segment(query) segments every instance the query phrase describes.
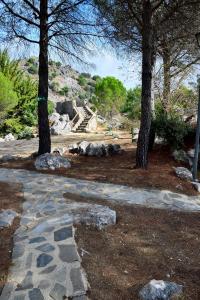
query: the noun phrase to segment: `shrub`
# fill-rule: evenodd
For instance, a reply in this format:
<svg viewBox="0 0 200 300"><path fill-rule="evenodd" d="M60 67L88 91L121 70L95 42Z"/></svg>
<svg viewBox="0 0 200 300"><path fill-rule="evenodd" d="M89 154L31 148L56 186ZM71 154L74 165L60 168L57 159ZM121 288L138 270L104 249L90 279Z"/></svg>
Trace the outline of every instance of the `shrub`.
<svg viewBox="0 0 200 300"><path fill-rule="evenodd" d="M95 75L91 78L95 81L97 81L101 79L102 78L98 75Z"/></svg>
<svg viewBox="0 0 200 300"><path fill-rule="evenodd" d="M69 88L66 86L64 86L59 92L60 95L63 96L67 96L68 94Z"/></svg>
<svg viewBox="0 0 200 300"><path fill-rule="evenodd" d="M61 67L62 63L61 65L61 62L57 62L55 63L58 68Z"/></svg>
<svg viewBox="0 0 200 300"><path fill-rule="evenodd" d="M54 71L50 74L49 79L52 80L53 79L58 75L56 71Z"/></svg>
<svg viewBox="0 0 200 300"><path fill-rule="evenodd" d="M87 81L85 77L81 75L80 75L78 79L78 82L80 86L84 86L85 85Z"/></svg>
<svg viewBox="0 0 200 300"><path fill-rule="evenodd" d="M82 76L86 78L91 78L91 74L87 73L81 73L81 77Z"/></svg>
<svg viewBox="0 0 200 300"><path fill-rule="evenodd" d="M53 113L55 110L55 106L54 101L53 103L50 99L48 102L48 113L49 115Z"/></svg>
<svg viewBox="0 0 200 300"><path fill-rule="evenodd" d="M159 137L163 139L170 145L172 149L177 149L181 148L184 144L184 140L192 129L189 125L185 123L177 113L173 112L167 114L167 113L161 110L156 112L156 114L155 118L152 123L152 127L157 135Z"/></svg>
<svg viewBox="0 0 200 300"><path fill-rule="evenodd" d="M18 103L18 98L17 94L14 90L14 87L11 81L7 78L0 72L0 117L4 116L4 115Z"/></svg>
<svg viewBox="0 0 200 300"><path fill-rule="evenodd" d="M59 83L54 81L50 84L50 88L53 90L51 91L58 92L59 88Z"/></svg>
<svg viewBox="0 0 200 300"><path fill-rule="evenodd" d="M36 60L34 57L30 57L27 61L28 64L34 64Z"/></svg>
<svg viewBox="0 0 200 300"><path fill-rule="evenodd" d="M137 120L140 119L141 113L141 89L140 87L136 87L136 88L128 90L126 99L124 107L122 108L122 112L127 114L129 118Z"/></svg>
<svg viewBox="0 0 200 300"><path fill-rule="evenodd" d="M37 74L38 72L38 70L37 65L34 64L32 65L28 68L28 72L31 74Z"/></svg>
<svg viewBox="0 0 200 300"><path fill-rule="evenodd" d="M10 133L18 135L22 130L23 132L24 127L20 122L19 118L11 118L6 120L5 120L0 129L1 132L6 133L4 134Z"/></svg>
<svg viewBox="0 0 200 300"><path fill-rule="evenodd" d="M29 139L33 138L33 133L32 128L28 127L25 127L23 131L21 131L18 135L18 139Z"/></svg>

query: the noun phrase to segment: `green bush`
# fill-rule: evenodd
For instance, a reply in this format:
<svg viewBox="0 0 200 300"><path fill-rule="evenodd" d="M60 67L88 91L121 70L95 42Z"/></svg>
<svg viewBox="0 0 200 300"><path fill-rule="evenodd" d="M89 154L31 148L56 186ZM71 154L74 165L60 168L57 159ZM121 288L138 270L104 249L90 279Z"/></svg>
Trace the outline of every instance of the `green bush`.
<svg viewBox="0 0 200 300"><path fill-rule="evenodd" d="M58 68L60 68L62 64L60 63L62 62L57 62L55 63Z"/></svg>
<svg viewBox="0 0 200 300"><path fill-rule="evenodd" d="M48 113L49 115L53 113L55 110L55 104L50 100L48 100Z"/></svg>
<svg viewBox="0 0 200 300"><path fill-rule="evenodd" d="M79 74L78 82L80 86L84 86L87 82L86 78L84 76L80 75Z"/></svg>
<svg viewBox="0 0 200 300"><path fill-rule="evenodd" d="M29 139L33 138L33 132L32 128L28 127L25 127L23 131L21 131L18 135L18 139Z"/></svg>
<svg viewBox="0 0 200 300"><path fill-rule="evenodd" d="M28 68L28 72L31 74L33 74L33 75L38 73L38 70L37 65L34 64L32 65Z"/></svg>
<svg viewBox="0 0 200 300"><path fill-rule="evenodd" d="M64 86L59 92L60 95L63 96L67 96L68 94L69 88L66 86Z"/></svg>
<svg viewBox="0 0 200 300"><path fill-rule="evenodd" d="M50 89L51 87L52 91L57 92L59 91L59 83L54 81L50 84Z"/></svg>
<svg viewBox="0 0 200 300"><path fill-rule="evenodd" d="M5 134L11 133L17 135L17 137L19 133L24 130L24 127L20 122L19 118L11 118L6 120L5 120L3 124L1 126L0 131L4 133Z"/></svg>
<svg viewBox="0 0 200 300"><path fill-rule="evenodd" d="M0 72L0 117L3 117L6 113L7 112L15 106L16 106L18 102L18 98L17 94L14 90L14 88L13 83Z"/></svg>
<svg viewBox="0 0 200 300"><path fill-rule="evenodd" d="M91 78L95 81L97 81L101 79L102 78L98 75L95 75Z"/></svg>
<svg viewBox="0 0 200 300"><path fill-rule="evenodd" d="M82 76L89 79L90 77L91 79L91 74L89 73L81 73L81 77Z"/></svg>
<svg viewBox="0 0 200 300"><path fill-rule="evenodd" d="M164 112L159 106L159 108L156 112L156 116L152 122L152 127L155 131L156 135L160 138L164 139L164 141L168 144L169 144L172 149L180 149L184 144L184 140L192 129L190 125L186 124L177 113L173 112L168 113Z"/></svg>
<svg viewBox="0 0 200 300"><path fill-rule="evenodd" d="M28 64L34 64L36 60L34 57L31 57L27 60Z"/></svg>
<svg viewBox="0 0 200 300"><path fill-rule="evenodd" d="M128 90L126 99L124 107L122 108L122 112L127 114L129 118L137 120L140 119L141 115L141 89L140 87L136 87L136 88Z"/></svg>

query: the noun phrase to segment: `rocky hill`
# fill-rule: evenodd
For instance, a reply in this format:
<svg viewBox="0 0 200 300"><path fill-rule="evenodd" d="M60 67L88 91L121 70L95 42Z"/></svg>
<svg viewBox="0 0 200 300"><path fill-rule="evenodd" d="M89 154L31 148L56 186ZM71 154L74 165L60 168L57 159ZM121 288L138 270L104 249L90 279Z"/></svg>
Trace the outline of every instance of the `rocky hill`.
<svg viewBox="0 0 200 300"><path fill-rule="evenodd" d="M91 77L90 73L80 73L72 68L71 66L67 65L63 65L59 62L57 62L50 60L49 63L49 99L56 104L58 102L62 102L67 100L71 100L75 99L78 103L82 102L86 100L90 101L94 95L94 88L97 80L100 76L95 76ZM38 81L38 61L36 57L31 57L31 58L20 61L20 66L24 71L26 73L34 79Z"/></svg>

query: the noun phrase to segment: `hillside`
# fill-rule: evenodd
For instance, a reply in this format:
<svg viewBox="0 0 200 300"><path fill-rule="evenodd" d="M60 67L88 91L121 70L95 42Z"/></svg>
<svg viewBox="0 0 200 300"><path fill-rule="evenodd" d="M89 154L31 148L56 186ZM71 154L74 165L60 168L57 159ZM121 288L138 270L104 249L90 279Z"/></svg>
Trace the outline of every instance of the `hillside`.
<svg viewBox="0 0 200 300"><path fill-rule="evenodd" d="M77 103L81 102L85 100L90 100L94 95L94 89L96 81L99 77L97 76L90 77L92 76L88 73L80 73L72 68L71 66L67 65L63 65L59 62L51 61L49 63L49 99L55 103L73 99L77 100ZM20 66L22 70L34 79L38 81L38 74L37 76L38 68L38 61L35 57L31 57L31 58L20 61Z"/></svg>

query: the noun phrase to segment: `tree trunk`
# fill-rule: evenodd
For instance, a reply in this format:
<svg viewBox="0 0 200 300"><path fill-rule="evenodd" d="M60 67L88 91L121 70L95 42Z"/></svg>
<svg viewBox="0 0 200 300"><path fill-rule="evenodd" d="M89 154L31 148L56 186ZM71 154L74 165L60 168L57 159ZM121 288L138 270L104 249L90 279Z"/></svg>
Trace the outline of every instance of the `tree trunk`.
<svg viewBox="0 0 200 300"><path fill-rule="evenodd" d="M141 120L140 129L137 146L136 161L136 167L141 168L147 168L148 162L148 156L149 136L151 124L151 87L152 81L153 51L154 47L153 46L153 40L152 17L152 10L150 0L143 0L143 13L142 17L143 19L142 42L142 88L141 111Z"/></svg>
<svg viewBox="0 0 200 300"><path fill-rule="evenodd" d="M39 147L38 154L40 155L48 152L49 154L51 151L51 143L49 126L48 115L48 30L47 26L48 16L48 0L40 0L40 28L39 59L39 76L38 99L38 116L39 138Z"/></svg>
<svg viewBox="0 0 200 300"><path fill-rule="evenodd" d="M164 74L163 93L163 107L166 112L168 112L170 108L170 92L171 88L170 71L170 53L166 46L165 49L163 51L163 70Z"/></svg>

